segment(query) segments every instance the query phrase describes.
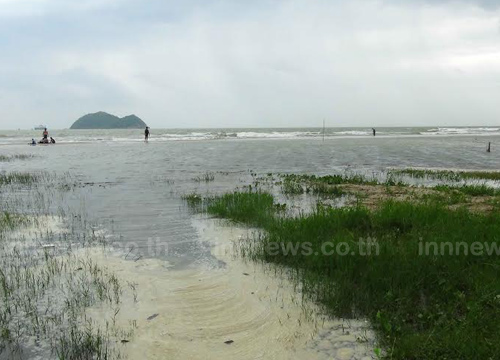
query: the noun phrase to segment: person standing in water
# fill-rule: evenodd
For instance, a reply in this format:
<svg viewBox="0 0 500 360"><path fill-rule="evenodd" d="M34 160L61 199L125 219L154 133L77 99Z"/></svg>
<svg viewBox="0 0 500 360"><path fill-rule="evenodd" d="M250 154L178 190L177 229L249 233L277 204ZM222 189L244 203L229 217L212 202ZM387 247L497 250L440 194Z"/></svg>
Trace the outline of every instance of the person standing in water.
<svg viewBox="0 0 500 360"><path fill-rule="evenodd" d="M145 140L147 143L150 135L149 127L146 127L144 134L145 134Z"/></svg>
<svg viewBox="0 0 500 360"><path fill-rule="evenodd" d="M376 136L376 132L375 128L372 128L373 136Z"/></svg>
<svg viewBox="0 0 500 360"><path fill-rule="evenodd" d="M42 140L38 141L40 142L38 143L45 144L49 143L48 137L48 133L47 128L44 128L43 134L42 134L43 136Z"/></svg>

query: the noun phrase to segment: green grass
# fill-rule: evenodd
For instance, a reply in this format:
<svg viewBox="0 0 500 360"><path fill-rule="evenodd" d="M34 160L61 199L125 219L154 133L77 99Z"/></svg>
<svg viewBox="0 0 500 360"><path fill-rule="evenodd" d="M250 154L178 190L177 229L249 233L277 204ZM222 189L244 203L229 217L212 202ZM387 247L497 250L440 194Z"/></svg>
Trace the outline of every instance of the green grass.
<svg viewBox="0 0 500 360"><path fill-rule="evenodd" d="M281 193L288 195L300 195L306 193L310 193L318 195L332 195L336 197L344 195L344 193L338 186L330 184L324 181L318 180L314 181L302 178L302 177L285 176L281 184Z"/></svg>
<svg viewBox="0 0 500 360"><path fill-rule="evenodd" d="M283 179L282 191L286 194L299 194L311 192L317 194L331 194L337 196L342 196L342 190L335 187L338 185L350 184L355 185L383 185L389 187L394 186L407 187L410 185L396 178L403 173L415 177L424 177L430 174L435 176L442 180L450 180L457 181L476 176L484 175L483 179L494 179L498 175L500 180L500 173L472 172L461 172L407 169L405 170L391 170L387 175L386 181L380 181L375 178L370 179L358 174L317 176L313 175L298 175L292 174L280 175ZM447 193L450 201L456 203L465 200L462 195L475 196L495 196L500 195L500 190L494 188L485 184L468 184L458 185L440 184L429 188L442 192Z"/></svg>
<svg viewBox="0 0 500 360"><path fill-rule="evenodd" d="M271 220L275 210L273 197L269 194L261 192L236 192L212 198L207 201L206 211L214 215L224 218L228 218L235 221L243 222L250 225L258 225L266 224L268 220Z"/></svg>
<svg viewBox="0 0 500 360"><path fill-rule="evenodd" d="M457 191L444 191L437 193L429 194L425 194L420 196L416 196L415 198L428 203L439 203L445 205L451 205L464 204L468 202L468 197L464 193Z"/></svg>
<svg viewBox="0 0 500 360"><path fill-rule="evenodd" d="M187 202L188 206L195 208L196 207L202 204L203 199L199 194L195 193L191 193L191 194L182 195L181 198Z"/></svg>
<svg viewBox="0 0 500 360"><path fill-rule="evenodd" d="M0 155L0 162L8 162L16 160L25 160L30 159L34 157L34 155L30 154L16 154L12 155Z"/></svg>
<svg viewBox="0 0 500 360"><path fill-rule="evenodd" d="M338 174L322 176L308 175L286 174L281 175L284 181L307 182L311 182L322 183L331 185L350 184L355 184L360 185L364 184L369 185L376 185L380 183L375 179L369 179L362 175L358 174Z"/></svg>
<svg viewBox="0 0 500 360"><path fill-rule="evenodd" d="M460 193L471 196L495 196L500 194L499 190L488 186L484 184L478 185L459 185L461 186L453 185L438 185L432 188L442 192L449 193Z"/></svg>
<svg viewBox="0 0 500 360"><path fill-rule="evenodd" d="M26 173L14 172L10 172L12 173L8 173L0 174L0 186L12 184L17 184L28 185L33 183L37 181L38 180L38 176L34 174Z"/></svg>
<svg viewBox="0 0 500 360"><path fill-rule="evenodd" d="M72 227L57 235L45 229L46 216L52 215L44 209L40 210L40 202L46 203L45 193L50 186L49 197L57 190L58 178L46 174L5 173L0 175L0 192L2 196L0 219L0 358L25 358L27 349L35 351L43 358L76 359L122 359L119 350L119 339L130 337L133 330L128 331L116 325L110 314L114 310L115 318L121 306L122 298L136 294L124 289L118 278L111 272L95 263L89 255L76 256L71 250L78 243L79 247L104 244L104 238L95 235L94 230L86 226L77 230ZM97 305L107 311L99 325L92 322L88 316L87 307ZM42 180L47 187L29 186L9 186L18 184L28 185ZM63 209L59 211L69 222L74 216L65 217ZM22 232L28 225L30 232ZM19 198L15 197L20 193L24 195ZM41 244L55 244L45 247ZM33 206L36 211L33 216Z"/></svg>
<svg viewBox="0 0 500 360"><path fill-rule="evenodd" d="M285 177L282 182L281 189L282 193L288 195L299 195L304 193L305 191L302 182L290 177Z"/></svg>
<svg viewBox="0 0 500 360"><path fill-rule="evenodd" d="M284 174L280 175L284 183L306 184L306 192L312 186L322 186L323 190L328 185L334 186L337 185L349 184L356 185L375 185L398 186L406 186L407 184L397 179L397 175L389 173L385 181L380 181L375 177L369 178L361 174L348 173L346 174L338 174L321 176L302 174L299 175L295 174Z"/></svg>
<svg viewBox="0 0 500 360"><path fill-rule="evenodd" d="M17 214L13 214L7 211L3 211L0 215L0 233L4 231L11 230L12 230L19 226L23 224L26 224L28 221L27 217Z"/></svg>
<svg viewBox="0 0 500 360"><path fill-rule="evenodd" d="M199 176L194 177L192 180L195 182L211 182L215 180L215 174L212 172L207 172Z"/></svg>
<svg viewBox="0 0 500 360"><path fill-rule="evenodd" d="M402 359L500 359L500 343L497 338L500 331L500 255L448 255L448 246L478 242L495 244L500 247L500 215L496 213L485 215L471 213L463 209L452 211L439 202L431 199L424 203L386 202L373 212L361 207L347 208L334 208L320 207L312 214L288 218L276 215L272 196L266 193L229 193L212 199L206 211L215 215L264 229L261 241L242 243L242 254L256 260L274 263L291 268L294 280L300 283L306 295L323 306L331 315L345 317L364 317L370 319L389 358ZM331 242L334 247L341 243L351 248L346 256L323 254L322 247ZM434 241L437 247L446 246L444 255L434 255L432 246L430 255L419 255L419 249L431 246ZM361 239L374 239L371 255L366 255L367 246L360 247ZM298 250L294 256L289 251L294 248Z"/></svg>
<svg viewBox="0 0 500 360"><path fill-rule="evenodd" d="M454 181L458 181L468 179L500 180L500 172L472 171L463 171L441 170L419 169L408 168L410 169L392 170L391 169L390 173L400 175L405 175L416 178L425 178L443 180Z"/></svg>
<svg viewBox="0 0 500 360"><path fill-rule="evenodd" d="M330 185L320 182L316 183L313 183L310 188L307 189L314 194L323 195L331 195L335 197L339 197L343 195L345 195L345 193L342 189L337 186L333 185Z"/></svg>

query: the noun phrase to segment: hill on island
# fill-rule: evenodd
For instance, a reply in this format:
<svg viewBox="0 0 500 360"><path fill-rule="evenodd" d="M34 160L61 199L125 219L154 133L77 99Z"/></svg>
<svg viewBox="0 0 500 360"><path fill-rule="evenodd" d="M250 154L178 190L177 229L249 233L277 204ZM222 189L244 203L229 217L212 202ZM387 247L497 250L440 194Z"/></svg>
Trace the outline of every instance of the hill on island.
<svg viewBox="0 0 500 360"><path fill-rule="evenodd" d="M146 124L140 118L135 115L131 115L120 118L114 115L104 112L98 112L83 116L73 123L70 129L134 129L145 128Z"/></svg>

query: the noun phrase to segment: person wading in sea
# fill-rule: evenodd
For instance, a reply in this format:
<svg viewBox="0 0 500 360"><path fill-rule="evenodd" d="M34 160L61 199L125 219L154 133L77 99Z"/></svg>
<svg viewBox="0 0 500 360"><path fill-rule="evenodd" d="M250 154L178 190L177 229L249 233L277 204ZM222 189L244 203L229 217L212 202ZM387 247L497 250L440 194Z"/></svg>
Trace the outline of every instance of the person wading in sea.
<svg viewBox="0 0 500 360"><path fill-rule="evenodd" d="M372 128L373 136L376 136L376 129L374 128Z"/></svg>
<svg viewBox="0 0 500 360"><path fill-rule="evenodd" d="M150 135L149 127L146 127L144 134L145 134L145 140L147 143Z"/></svg>
<svg viewBox="0 0 500 360"><path fill-rule="evenodd" d="M48 137L48 133L47 128L44 128L43 134L43 138L40 142L40 143L44 143L45 144L49 143Z"/></svg>

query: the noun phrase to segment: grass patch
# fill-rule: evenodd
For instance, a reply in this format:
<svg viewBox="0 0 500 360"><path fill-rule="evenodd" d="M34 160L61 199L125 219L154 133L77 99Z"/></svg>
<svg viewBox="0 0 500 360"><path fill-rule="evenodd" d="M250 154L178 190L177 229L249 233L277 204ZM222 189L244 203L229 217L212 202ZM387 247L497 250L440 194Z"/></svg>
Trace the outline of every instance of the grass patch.
<svg viewBox="0 0 500 360"><path fill-rule="evenodd" d="M10 173L6 173L0 174L0 186L14 184L28 185L32 184L37 181L40 177L34 174L16 172L12 172Z"/></svg>
<svg viewBox="0 0 500 360"><path fill-rule="evenodd" d="M0 215L0 233L1 233L8 230L12 230L19 226L26 224L29 220L24 216L17 214L13 214L7 211L3 211Z"/></svg>
<svg viewBox="0 0 500 360"><path fill-rule="evenodd" d="M500 217L499 213L473 214L464 209L450 210L432 197L427 202L419 203L386 201L373 211L362 207L342 208L319 207L314 213L290 218L277 216L272 196L266 193L249 192L228 194L212 199L206 211L212 214L265 229L260 241L243 243L243 254L257 260L291 267L294 280L300 282L306 295L324 306L332 315L344 317L365 317L371 320L389 357L396 359L490 359L500 358L500 345L497 338L500 331L500 253ZM472 242L496 246L497 253L472 256L461 251L451 256L449 250L461 246L472 250ZM347 256L327 254L324 249L344 252L348 247ZM340 181L335 177L332 182Z"/></svg>
<svg viewBox="0 0 500 360"><path fill-rule="evenodd" d="M39 202L46 202L37 186L19 188L10 184L28 184L55 179L43 173L36 175L20 173L0 174L2 200L0 216L0 358L24 358L27 352L35 351L40 358L78 359L117 359L122 357L118 348L119 340L131 337L133 330L125 330L117 326L110 313L118 314L124 293L123 287L116 275L94 262L90 255L83 254L77 255L72 252L72 247L89 246L105 243L104 237L97 236L92 229L85 227L55 235L47 224L53 216L40 212ZM109 312L99 320L100 325L91 321L87 315L87 308L98 304ZM37 215L23 215L23 209L29 212L30 206L35 206ZM57 189L53 182L45 184L52 190ZM15 198L16 192L24 194L23 198ZM129 295L128 289L124 296ZM35 203L30 203L34 197Z"/></svg>
<svg viewBox="0 0 500 360"><path fill-rule="evenodd" d="M185 200L189 207L196 209L198 207L202 204L203 200L203 199L200 195L196 193L191 193L193 194L186 194L181 196L182 199Z"/></svg>
<svg viewBox="0 0 500 360"><path fill-rule="evenodd" d="M203 174L192 179L195 182L211 182L215 180L215 174L212 172L207 172Z"/></svg>
<svg viewBox="0 0 500 360"><path fill-rule="evenodd" d="M425 178L442 180L451 181L459 181L469 179L499 180L500 180L500 172L472 171L463 171L441 170L419 169L408 168L410 169L392 170L391 169L390 173L400 175L404 175L409 176L415 178Z"/></svg>
<svg viewBox="0 0 500 360"><path fill-rule="evenodd" d="M283 179L283 184L292 184L296 187L305 185L306 189L305 192L312 192L316 189L317 193L321 193L321 190L326 190L328 186L344 185L348 184L355 185L375 185L398 186L407 186L407 184L397 179L396 175L392 174L388 174L387 178L383 182L374 177L370 178L360 174L338 174L322 176L299 174L301 175L293 174L283 174L279 176ZM330 193L326 191L322 193Z"/></svg>
<svg viewBox="0 0 500 360"><path fill-rule="evenodd" d="M306 193L310 193L318 195L329 195L337 197L341 196L345 194L337 185L333 185L327 182L322 180L322 178L315 179L311 179L303 177L295 177L290 175L286 175L283 179L281 186L281 193L288 195L298 195Z"/></svg>
<svg viewBox="0 0 500 360"><path fill-rule="evenodd" d="M206 209L208 213L224 218L228 218L235 221L245 223L251 225L261 226L262 224L266 224L268 220L271 220L275 210L273 197L270 194L262 192L252 192L236 192L208 199Z"/></svg>
<svg viewBox="0 0 500 360"><path fill-rule="evenodd" d="M335 197L339 197L346 194L339 186L331 185L330 185L320 182L316 183L314 183L307 189L314 194L323 195L330 195Z"/></svg>
<svg viewBox="0 0 500 360"><path fill-rule="evenodd" d="M453 185L438 185L432 188L436 190L447 193L459 193L471 196L495 196L500 194L499 190L488 186L484 184L479 185L463 185L459 186Z"/></svg>
<svg viewBox="0 0 500 360"><path fill-rule="evenodd" d="M0 162L8 162L18 160L26 160L30 159L34 157L34 155L30 154L16 154L12 155L0 155Z"/></svg>
<svg viewBox="0 0 500 360"><path fill-rule="evenodd" d="M364 184L371 185L375 185L379 184L378 180L374 179L369 179L362 175L358 174L338 174L322 176L308 175L303 174L299 175L295 174L284 174L280 176L285 180L283 181L292 181L301 183L305 182L316 183L322 183L331 185L350 184L355 184L360 185Z"/></svg>
<svg viewBox="0 0 500 360"><path fill-rule="evenodd" d="M285 177L282 182L281 189L282 193L288 195L297 195L304 194L305 191L301 181L298 181L298 180L291 177Z"/></svg>

